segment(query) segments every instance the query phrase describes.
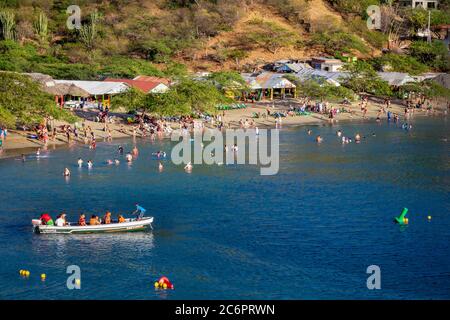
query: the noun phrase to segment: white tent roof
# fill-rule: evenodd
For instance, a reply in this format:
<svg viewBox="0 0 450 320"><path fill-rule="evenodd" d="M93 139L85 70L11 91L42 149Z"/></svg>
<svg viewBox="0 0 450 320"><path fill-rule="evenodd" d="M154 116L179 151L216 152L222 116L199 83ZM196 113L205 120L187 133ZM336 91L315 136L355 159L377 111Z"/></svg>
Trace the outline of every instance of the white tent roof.
<svg viewBox="0 0 450 320"><path fill-rule="evenodd" d="M378 74L381 78L389 83L389 85L394 86L401 86L407 84L405 83L413 82L417 82L414 78L410 76L406 73L394 72L379 72Z"/></svg>
<svg viewBox="0 0 450 320"><path fill-rule="evenodd" d="M116 94L121 93L127 91L130 87L126 84L122 82L93 81L64 80L55 80L55 84L73 84L78 87L86 91L90 94L93 95Z"/></svg>
<svg viewBox="0 0 450 320"><path fill-rule="evenodd" d="M302 81L311 80L319 82L320 81L325 81L331 84L336 86L340 86L340 83L345 79L349 77L349 73L345 72L329 72L320 70L310 69L304 69L299 72L291 75L296 77Z"/></svg>

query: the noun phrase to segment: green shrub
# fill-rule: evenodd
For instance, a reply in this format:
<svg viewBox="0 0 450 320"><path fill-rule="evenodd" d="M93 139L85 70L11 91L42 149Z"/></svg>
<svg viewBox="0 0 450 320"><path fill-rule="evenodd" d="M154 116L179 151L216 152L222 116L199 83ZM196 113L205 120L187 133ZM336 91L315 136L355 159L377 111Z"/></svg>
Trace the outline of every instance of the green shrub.
<svg viewBox="0 0 450 320"><path fill-rule="evenodd" d="M371 62L375 69L382 71L383 67L389 67L392 71L397 72L402 72L407 73L413 75L419 75L428 71L430 68L413 57L409 56L392 53L390 53L374 59Z"/></svg>
<svg viewBox="0 0 450 320"><path fill-rule="evenodd" d="M450 58L448 54L448 49L444 43L440 41L435 40L430 44L424 41L415 41L411 44L410 49L410 54L415 58L422 63L427 65L436 70L445 72L450 70Z"/></svg>
<svg viewBox="0 0 450 320"><path fill-rule="evenodd" d="M332 55L346 53L352 53L353 50L356 50L360 52L365 54L369 53L369 49L363 41L356 36L342 31L332 31L328 32L314 33L308 45L318 45L322 47L328 54Z"/></svg>
<svg viewBox="0 0 450 320"><path fill-rule="evenodd" d="M54 97L42 91L37 83L33 81L29 77L15 73L9 72L0 72L0 123L10 125L21 124L32 125L41 122L44 117L51 116L58 119L73 121L76 118L67 111L59 109L55 104Z"/></svg>

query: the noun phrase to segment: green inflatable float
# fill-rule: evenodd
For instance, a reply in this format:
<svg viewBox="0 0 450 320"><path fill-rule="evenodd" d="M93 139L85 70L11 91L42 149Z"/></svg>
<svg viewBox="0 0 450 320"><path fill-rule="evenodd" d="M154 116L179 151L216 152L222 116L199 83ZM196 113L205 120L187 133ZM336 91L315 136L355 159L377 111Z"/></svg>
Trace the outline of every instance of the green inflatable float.
<svg viewBox="0 0 450 320"><path fill-rule="evenodd" d="M409 224L408 223L408 218L405 218L406 214L408 213L408 209L407 208L403 208L403 210L401 214L397 217L396 216L394 221L401 225Z"/></svg>

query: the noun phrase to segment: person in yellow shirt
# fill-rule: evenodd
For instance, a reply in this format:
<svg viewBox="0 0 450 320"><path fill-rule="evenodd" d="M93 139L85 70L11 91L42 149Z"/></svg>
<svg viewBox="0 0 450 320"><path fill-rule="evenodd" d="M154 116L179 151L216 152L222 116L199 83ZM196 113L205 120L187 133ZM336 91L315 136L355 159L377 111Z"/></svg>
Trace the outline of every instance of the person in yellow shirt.
<svg viewBox="0 0 450 320"><path fill-rule="evenodd" d="M118 223L122 223L126 222L125 218L121 215L119 215L118 218Z"/></svg>
<svg viewBox="0 0 450 320"><path fill-rule="evenodd" d="M101 224L99 219L98 216L94 215L92 215L90 219L90 223L88 224L93 225L99 225Z"/></svg>

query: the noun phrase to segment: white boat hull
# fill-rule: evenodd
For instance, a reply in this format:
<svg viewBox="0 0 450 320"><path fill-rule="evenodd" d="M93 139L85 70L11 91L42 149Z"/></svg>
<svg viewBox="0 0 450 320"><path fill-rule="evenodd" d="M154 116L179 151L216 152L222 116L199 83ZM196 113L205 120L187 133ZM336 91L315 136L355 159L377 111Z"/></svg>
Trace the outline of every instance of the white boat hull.
<svg viewBox="0 0 450 320"><path fill-rule="evenodd" d="M75 234L98 233L128 232L142 231L152 227L153 217L145 217L140 220L130 219L123 223L116 223L96 225L89 225L85 226L71 225L62 227L45 225L41 224L40 220L33 220L34 232L41 234Z"/></svg>

